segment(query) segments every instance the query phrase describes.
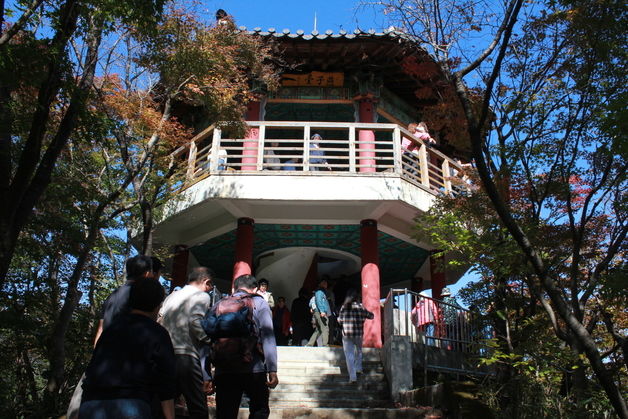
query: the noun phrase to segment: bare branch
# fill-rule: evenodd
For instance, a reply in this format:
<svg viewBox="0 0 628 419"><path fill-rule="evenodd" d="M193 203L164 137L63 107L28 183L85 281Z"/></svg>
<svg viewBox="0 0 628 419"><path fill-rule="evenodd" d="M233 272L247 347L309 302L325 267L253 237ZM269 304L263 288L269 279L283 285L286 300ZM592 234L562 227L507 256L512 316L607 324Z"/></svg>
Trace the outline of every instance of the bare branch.
<svg viewBox="0 0 628 419"><path fill-rule="evenodd" d="M31 4L27 8L17 21L6 30L0 37L0 48L4 45L8 43L20 30L22 30L32 15L34 14L44 1L45 0L33 0ZM0 24L0 29L2 26Z"/></svg>

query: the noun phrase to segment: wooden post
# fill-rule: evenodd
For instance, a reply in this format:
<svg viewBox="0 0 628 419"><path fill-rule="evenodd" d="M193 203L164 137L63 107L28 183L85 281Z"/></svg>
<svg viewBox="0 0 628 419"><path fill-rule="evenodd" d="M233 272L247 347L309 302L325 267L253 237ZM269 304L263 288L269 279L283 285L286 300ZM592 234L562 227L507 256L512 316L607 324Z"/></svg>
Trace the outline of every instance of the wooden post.
<svg viewBox="0 0 628 419"><path fill-rule="evenodd" d="M221 145L221 129L215 128L213 132L212 147L211 151L210 164L210 173L214 173L218 171L218 162L219 152Z"/></svg>
<svg viewBox="0 0 628 419"><path fill-rule="evenodd" d="M351 125L349 129L349 173L356 173L356 155L355 132L355 126Z"/></svg>
<svg viewBox="0 0 628 419"><path fill-rule="evenodd" d="M310 142L311 126L306 123L304 127L304 134L303 157L302 162L303 164L303 171L309 171L310 159ZM295 167L296 169L296 162Z"/></svg>
<svg viewBox="0 0 628 419"><path fill-rule="evenodd" d="M427 149L425 144L422 144L419 150L419 157L421 176L421 181L423 185L429 188L430 184L429 177L429 173L427 157Z"/></svg>
<svg viewBox="0 0 628 419"><path fill-rule="evenodd" d="M401 153L401 135L400 128L398 127L394 128L392 142L393 140L393 149L394 169L394 173L400 175L402 174Z"/></svg>
<svg viewBox="0 0 628 419"><path fill-rule="evenodd" d="M450 194L452 190L450 176L451 175L450 171L449 162L447 158L446 157L443 161L441 168L443 177L443 181L445 189L445 194Z"/></svg>
<svg viewBox="0 0 628 419"><path fill-rule="evenodd" d="M262 171L263 169L264 158L265 140L265 125L260 125L259 128L259 137L257 161L257 171Z"/></svg>
<svg viewBox="0 0 628 419"><path fill-rule="evenodd" d="M186 180L189 182L193 180L195 171L197 154L197 147L195 142L191 141L189 149L188 162L187 161L188 167L187 165Z"/></svg>

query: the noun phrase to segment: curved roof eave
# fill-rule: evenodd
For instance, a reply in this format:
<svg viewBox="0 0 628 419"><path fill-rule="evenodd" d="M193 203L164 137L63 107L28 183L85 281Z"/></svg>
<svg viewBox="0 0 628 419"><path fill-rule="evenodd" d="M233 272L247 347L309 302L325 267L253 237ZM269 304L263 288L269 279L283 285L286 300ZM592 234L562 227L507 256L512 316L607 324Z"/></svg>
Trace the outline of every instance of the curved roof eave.
<svg viewBox="0 0 628 419"><path fill-rule="evenodd" d="M290 71L302 72L317 71L366 71L373 72L381 76L385 86L411 105L417 108L434 103L439 99L432 97L419 99L415 92L425 86L444 79L437 66L432 67L436 71L431 77L420 79L404 70L403 65L404 59L415 56L419 62L434 62L426 50L422 48L418 39L410 34L393 29L382 32L378 32L372 29L367 31L357 29L351 32L342 30L335 32L328 30L322 33L315 31L307 33L301 29L293 32L288 29L278 31L274 28L264 29L257 27L251 30L242 26L238 29L251 35L272 39L280 44L282 59Z"/></svg>

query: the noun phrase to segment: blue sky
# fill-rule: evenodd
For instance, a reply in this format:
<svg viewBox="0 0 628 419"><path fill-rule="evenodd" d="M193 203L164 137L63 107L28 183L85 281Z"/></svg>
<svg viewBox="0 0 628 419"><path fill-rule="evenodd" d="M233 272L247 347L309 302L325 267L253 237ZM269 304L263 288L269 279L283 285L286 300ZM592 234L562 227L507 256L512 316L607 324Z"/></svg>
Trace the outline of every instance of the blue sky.
<svg viewBox="0 0 628 419"><path fill-rule="evenodd" d="M248 0L218 0L202 2L211 16L220 7L233 16L238 26L245 26L251 29L260 26L263 30L273 27L278 31L288 28L295 33L298 28L310 33L314 28L314 19L315 13L317 18L317 30L322 33L329 28L337 33L340 29L351 31L357 28L367 30L372 28L380 30L386 27L385 18L381 13L375 13L373 9L356 9L357 2L346 0L291 1L271 0L262 1Z"/></svg>

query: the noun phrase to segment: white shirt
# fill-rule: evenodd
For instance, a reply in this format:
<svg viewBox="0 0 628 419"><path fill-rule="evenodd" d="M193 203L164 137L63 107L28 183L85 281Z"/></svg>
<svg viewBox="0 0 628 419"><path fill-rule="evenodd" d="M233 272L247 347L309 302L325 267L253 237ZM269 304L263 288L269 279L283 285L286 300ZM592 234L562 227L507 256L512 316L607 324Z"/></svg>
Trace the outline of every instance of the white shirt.
<svg viewBox="0 0 628 419"><path fill-rule="evenodd" d="M211 301L208 294L191 285L187 285L180 290L172 293L166 298L160 311L161 323L169 333L171 338L175 353L176 354L190 355L199 358L199 351L201 343L209 340L201 325L201 321L207 311L210 307Z"/></svg>

